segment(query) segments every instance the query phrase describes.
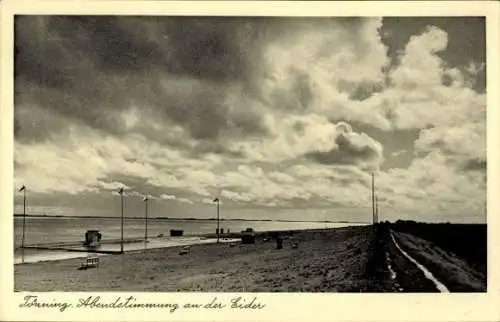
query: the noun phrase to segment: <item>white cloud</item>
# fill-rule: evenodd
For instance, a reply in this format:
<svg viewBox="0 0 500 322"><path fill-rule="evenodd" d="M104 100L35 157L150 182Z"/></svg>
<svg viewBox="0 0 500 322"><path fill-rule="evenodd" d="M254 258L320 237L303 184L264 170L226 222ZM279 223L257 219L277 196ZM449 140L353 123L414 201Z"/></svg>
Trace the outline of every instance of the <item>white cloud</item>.
<svg viewBox="0 0 500 322"><path fill-rule="evenodd" d="M483 71L486 66L487 65L483 62L479 63L479 64L473 61L471 61L467 67L466 70L469 74L473 75L477 75L479 72Z"/></svg>
<svg viewBox="0 0 500 322"><path fill-rule="evenodd" d="M216 205L216 202L215 204L214 199L208 198L205 198L201 199L201 202L205 204L214 205ZM220 200L219 198L219 203L220 205L224 204L223 200Z"/></svg>
<svg viewBox="0 0 500 322"><path fill-rule="evenodd" d="M296 179L288 174L280 172L272 171L274 172L270 172L268 175L269 178L274 180L279 183L285 183L290 184L296 182Z"/></svg>
<svg viewBox="0 0 500 322"><path fill-rule="evenodd" d="M161 199L166 200L175 200L177 199L175 195L163 194L160 197Z"/></svg>
<svg viewBox="0 0 500 322"><path fill-rule="evenodd" d="M448 39L447 34L441 29L433 27L429 27L423 34L416 36L412 36L407 44L403 54L400 58L400 65L390 75L393 86L399 87L407 89L412 89L418 86L432 87L437 86L441 86L443 66L441 59L435 54L445 49L447 45Z"/></svg>
<svg viewBox="0 0 500 322"><path fill-rule="evenodd" d="M195 203L191 200L187 198L177 198L177 201L184 203L193 204Z"/></svg>
<svg viewBox="0 0 500 322"><path fill-rule="evenodd" d="M399 150L398 150L391 153L392 158L393 157L397 157L408 152L407 150L403 149Z"/></svg>
<svg viewBox="0 0 500 322"><path fill-rule="evenodd" d="M273 119L274 135L261 141L238 141L230 144L230 149L235 152L241 152L247 160L277 163L306 156L314 159L320 163L345 164L354 164L376 166L382 161L382 145L378 142L364 133L357 133L353 131L350 125L344 122L332 124L326 117L314 114L302 116L293 115L279 119Z"/></svg>
<svg viewBox="0 0 500 322"><path fill-rule="evenodd" d="M464 158L467 160L475 159L486 160L486 131L485 124L469 123L461 126L453 127L440 127L421 130L419 138L415 142L415 147L417 152L429 152L439 150L458 158Z"/></svg>

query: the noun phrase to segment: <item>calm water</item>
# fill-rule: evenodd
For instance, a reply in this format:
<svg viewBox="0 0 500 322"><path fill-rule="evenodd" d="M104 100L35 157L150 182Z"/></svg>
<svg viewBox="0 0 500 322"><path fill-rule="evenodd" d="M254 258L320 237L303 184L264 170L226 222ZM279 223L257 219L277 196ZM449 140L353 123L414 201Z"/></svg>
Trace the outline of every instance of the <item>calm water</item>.
<svg viewBox="0 0 500 322"><path fill-rule="evenodd" d="M121 225L120 218L26 218L25 237L25 245L33 244L83 241L85 232L91 229L95 229L101 232L103 241L117 239L121 237ZM299 229L334 228L361 224L345 223L292 222L248 221L237 221L228 220L220 222L220 227L226 231L238 232L247 228L252 228L256 231L286 230ZM216 220L161 220L149 219L148 224L148 237L155 237L159 234L169 235L170 229L183 229L185 235L197 235L211 233L215 233L216 225ZM124 239L144 238L145 224L143 219L124 219ZM14 223L14 234L15 240L14 244L16 248L21 245L22 231L22 218L16 217Z"/></svg>
<svg viewBox="0 0 500 322"><path fill-rule="evenodd" d="M106 243L106 241L119 239L121 235L121 225L120 218L26 218L25 235L25 245L67 242L76 243L83 241L85 232L91 229L95 229L101 232L103 245L101 250L119 250L119 244ZM167 247L215 242L217 240L197 237L196 235L211 233L215 233L216 221L212 220L167 220L149 219L148 224L148 237L155 237L163 233L166 238L152 238L148 244L141 242L124 244L124 251L152 248ZM299 229L334 228L365 224L347 223L290 222L250 221L241 221L227 220L220 222L220 227L227 231L238 232L247 228L252 228L256 231L288 230ZM16 217L14 221L14 244L15 248L14 262L19 263L23 262L22 253L26 262L32 262L82 257L87 256L87 252L56 251L25 249L24 255L20 249L22 234L22 218ZM145 224L143 219L124 219L124 239L144 238ZM169 237L169 229L183 229L186 236L182 237ZM224 240L228 242L232 240Z"/></svg>

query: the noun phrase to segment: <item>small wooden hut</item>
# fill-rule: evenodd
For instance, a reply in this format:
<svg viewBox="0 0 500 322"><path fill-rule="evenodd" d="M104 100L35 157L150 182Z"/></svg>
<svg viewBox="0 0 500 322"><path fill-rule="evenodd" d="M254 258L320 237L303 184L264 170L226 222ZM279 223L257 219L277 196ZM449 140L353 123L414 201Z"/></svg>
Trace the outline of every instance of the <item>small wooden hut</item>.
<svg viewBox="0 0 500 322"><path fill-rule="evenodd" d="M87 247L95 247L100 246L101 241L102 237L101 233L97 230L88 230L85 234L84 246Z"/></svg>
<svg viewBox="0 0 500 322"><path fill-rule="evenodd" d="M183 232L185 232L181 229L171 229L170 232L170 236L183 236Z"/></svg>
<svg viewBox="0 0 500 322"><path fill-rule="evenodd" d="M255 233L254 233L252 228L247 228L246 230L241 232L241 243L244 244L255 244Z"/></svg>

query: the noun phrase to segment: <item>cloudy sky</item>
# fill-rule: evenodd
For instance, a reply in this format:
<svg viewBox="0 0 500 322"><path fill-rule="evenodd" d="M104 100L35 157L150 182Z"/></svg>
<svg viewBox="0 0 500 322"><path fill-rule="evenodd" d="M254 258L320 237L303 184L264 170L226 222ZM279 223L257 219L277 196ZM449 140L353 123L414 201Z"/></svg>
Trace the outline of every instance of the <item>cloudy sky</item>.
<svg viewBox="0 0 500 322"><path fill-rule="evenodd" d="M485 27L483 18L287 18L18 16L15 21L15 169L14 188L27 185L29 213L119 216L118 187L126 187L126 216L142 216L141 194L154 196L152 216L214 218L213 197L222 197L221 216L231 218L371 221L370 172L375 170L381 220L410 219L426 221L485 222L486 158ZM16 194L15 209L21 211L22 195Z"/></svg>

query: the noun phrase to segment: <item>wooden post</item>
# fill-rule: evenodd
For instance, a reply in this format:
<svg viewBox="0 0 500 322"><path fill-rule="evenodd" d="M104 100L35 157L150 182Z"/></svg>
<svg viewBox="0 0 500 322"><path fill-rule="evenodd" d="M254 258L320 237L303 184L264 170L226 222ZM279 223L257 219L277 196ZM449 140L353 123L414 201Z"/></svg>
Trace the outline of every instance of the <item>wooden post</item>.
<svg viewBox="0 0 500 322"><path fill-rule="evenodd" d="M217 199L217 243L219 243L220 235L220 217L219 212L220 214L219 203L219 199Z"/></svg>
<svg viewBox="0 0 500 322"><path fill-rule="evenodd" d="M121 248L121 253L125 252L124 251L124 203L123 188L120 189L121 203L121 242L120 244Z"/></svg>
<svg viewBox="0 0 500 322"><path fill-rule="evenodd" d="M148 207L149 199L150 198L146 197L145 202L145 242L147 242L148 234L148 227L147 223L148 219Z"/></svg>
<svg viewBox="0 0 500 322"><path fill-rule="evenodd" d="M375 223L375 218L376 214L375 205L375 185L374 172L372 172L372 215L373 219L372 220L374 225Z"/></svg>
<svg viewBox="0 0 500 322"><path fill-rule="evenodd" d="M22 259L22 263L24 263L24 256L25 238L25 234L26 216L26 188L23 184L23 187L21 188L23 192L23 218L22 237L22 243L21 247Z"/></svg>

